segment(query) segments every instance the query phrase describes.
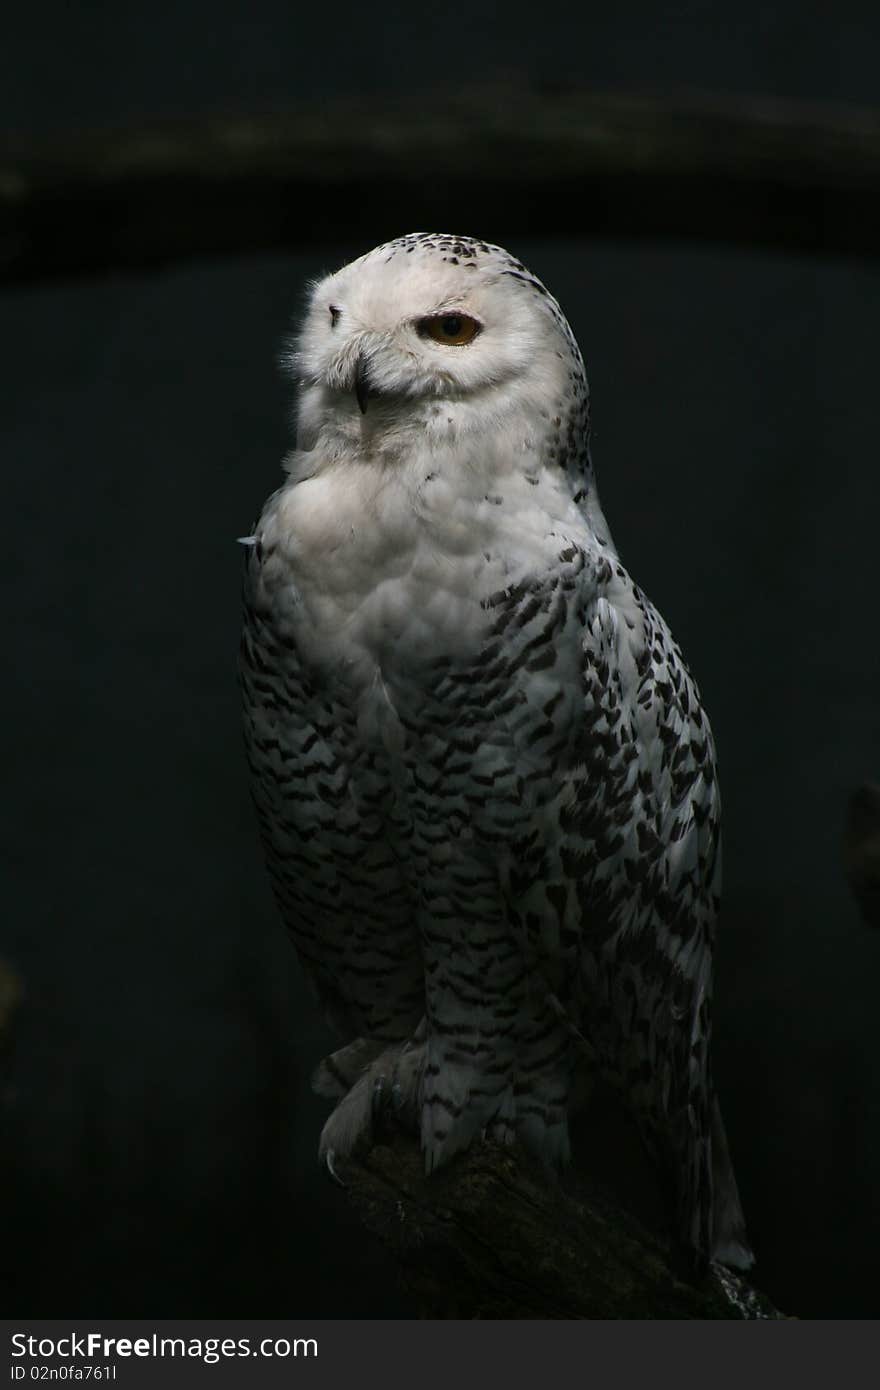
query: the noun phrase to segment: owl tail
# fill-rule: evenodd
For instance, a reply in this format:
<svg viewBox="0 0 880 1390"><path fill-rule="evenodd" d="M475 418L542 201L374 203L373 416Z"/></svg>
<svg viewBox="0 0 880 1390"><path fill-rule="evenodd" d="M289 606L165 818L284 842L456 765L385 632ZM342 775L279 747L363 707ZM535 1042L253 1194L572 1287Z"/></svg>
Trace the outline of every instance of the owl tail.
<svg viewBox="0 0 880 1390"><path fill-rule="evenodd" d="M753 1266L755 1258L746 1234L744 1217L729 1151L726 1134L717 1098L713 1106L712 1129L713 1225L712 1258L735 1269L746 1270Z"/></svg>

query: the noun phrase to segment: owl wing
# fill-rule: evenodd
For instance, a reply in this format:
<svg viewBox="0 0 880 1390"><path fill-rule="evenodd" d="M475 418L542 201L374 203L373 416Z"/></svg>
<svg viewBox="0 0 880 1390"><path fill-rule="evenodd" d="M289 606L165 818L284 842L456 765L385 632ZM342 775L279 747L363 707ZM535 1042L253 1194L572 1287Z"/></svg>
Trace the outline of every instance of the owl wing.
<svg viewBox="0 0 880 1390"><path fill-rule="evenodd" d="M356 710L342 682L322 680L303 659L287 615L295 586L280 557L262 538L259 524L254 544L247 548L244 573L244 616L240 664L246 746L251 773L251 787L274 893L306 974L332 1024L347 1041L361 1036L385 1042L407 1037L424 1011L420 946L414 927L412 896L394 850L394 821L399 814L390 763L376 751L366 752L358 735Z"/></svg>
<svg viewBox="0 0 880 1390"><path fill-rule="evenodd" d="M713 1231L713 1169L730 1170L710 1073L712 950L720 884L720 810L712 736L694 682L663 620L610 552L561 548L556 569L522 595L504 596L499 621L513 653L508 660L523 775L523 794L531 800L533 838L522 837L508 866L506 884L511 914L525 932L533 977L593 1054L601 1070L624 1094L649 1145L677 1182L679 1227L686 1242L705 1255L716 1246ZM723 1179L727 1228L741 1220L731 1172Z"/></svg>
<svg viewBox="0 0 880 1390"><path fill-rule="evenodd" d="M606 1072L625 1094L647 1141L673 1176L677 1193L677 1224L682 1237L703 1259L716 1255L745 1266L752 1262L710 1071L712 960L721 880L720 807L713 738L695 683L665 622L615 559L604 564L593 603L587 607L583 631L583 721L576 796L562 820L569 868L574 871L581 911L579 1018Z"/></svg>

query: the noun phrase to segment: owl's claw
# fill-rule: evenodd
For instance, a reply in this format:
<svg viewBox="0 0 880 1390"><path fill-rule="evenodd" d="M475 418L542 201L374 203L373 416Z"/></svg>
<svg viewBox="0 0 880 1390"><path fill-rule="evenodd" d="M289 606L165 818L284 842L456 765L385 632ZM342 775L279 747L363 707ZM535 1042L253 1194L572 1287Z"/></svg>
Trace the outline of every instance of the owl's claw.
<svg viewBox="0 0 880 1390"><path fill-rule="evenodd" d="M372 1111L374 1117L379 1115L383 1109L386 1103L388 1088L388 1079L386 1075L380 1074L373 1080L372 1095Z"/></svg>
<svg viewBox="0 0 880 1390"><path fill-rule="evenodd" d="M484 1141L489 1140L503 1147L508 1147L513 1145L516 1139L516 1131L514 1126L507 1118L494 1121L483 1129L482 1136Z"/></svg>
<svg viewBox="0 0 880 1390"><path fill-rule="evenodd" d="M342 1185L333 1165L335 1157L346 1158L361 1140L373 1138L374 1126L384 1113L393 1112L401 1122L414 1121L419 1109L419 1090L425 1045L415 1039L405 1044L395 1044L387 1048L361 1071L354 1083L341 1099L324 1126L319 1152L332 1177Z"/></svg>
<svg viewBox="0 0 880 1390"><path fill-rule="evenodd" d="M342 1188L346 1187L345 1183L336 1171L335 1164L335 1152L332 1148L328 1148L324 1152L323 1156L325 1165L328 1172L333 1181Z"/></svg>

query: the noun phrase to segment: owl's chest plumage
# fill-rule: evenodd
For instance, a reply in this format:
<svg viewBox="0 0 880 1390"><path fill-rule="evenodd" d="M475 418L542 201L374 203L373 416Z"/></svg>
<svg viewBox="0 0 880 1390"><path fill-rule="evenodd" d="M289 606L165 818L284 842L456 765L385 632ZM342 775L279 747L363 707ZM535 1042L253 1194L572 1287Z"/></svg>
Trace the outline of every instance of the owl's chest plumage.
<svg viewBox="0 0 880 1390"><path fill-rule="evenodd" d="M452 479L442 468L415 461L394 471L379 467L327 468L277 494L261 521L258 540L262 559L260 586L275 625L288 636L297 658L320 686L333 685L337 697L355 704L368 725L371 706L412 715L435 693L437 664L467 669L480 663L498 616L490 601L494 595L555 571L561 551L592 543L582 515L551 477L488 477L466 471ZM514 625L506 640L513 644L528 640Z"/></svg>

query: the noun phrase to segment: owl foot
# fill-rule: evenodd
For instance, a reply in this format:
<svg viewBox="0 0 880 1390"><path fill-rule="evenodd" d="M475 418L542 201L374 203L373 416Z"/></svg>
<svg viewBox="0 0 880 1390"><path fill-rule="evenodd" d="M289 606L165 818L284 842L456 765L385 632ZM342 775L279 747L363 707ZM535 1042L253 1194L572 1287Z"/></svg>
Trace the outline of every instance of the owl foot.
<svg viewBox="0 0 880 1390"><path fill-rule="evenodd" d="M567 1115L558 1108L544 1110L537 1106L531 1106L530 1112L518 1119L518 1138L548 1172L556 1173L568 1166L571 1158L571 1150Z"/></svg>
<svg viewBox="0 0 880 1390"><path fill-rule="evenodd" d="M345 1064L359 1056L358 1073L326 1122L320 1138L319 1157L335 1178L334 1161L348 1157L358 1143L372 1139L375 1122L384 1114L391 1114L408 1127L415 1127L419 1109L419 1096L425 1049L422 1026L410 1041L376 1051L377 1045L358 1040L362 1049L358 1055L354 1051L358 1044L342 1049L320 1065L315 1076L315 1088L321 1094L340 1095L339 1080L346 1075ZM343 1054L350 1054L341 1065L337 1060ZM371 1060L362 1063L372 1048ZM337 1089L329 1090L330 1080Z"/></svg>
<svg viewBox="0 0 880 1390"><path fill-rule="evenodd" d="M350 1044L332 1053L321 1061L312 1076L312 1088L315 1093L328 1099L338 1100L345 1096L365 1070L383 1051L383 1044L367 1038L357 1038Z"/></svg>
<svg viewBox="0 0 880 1390"><path fill-rule="evenodd" d="M515 1124L506 1119L495 1121L482 1130L483 1139L505 1147L512 1146L516 1141L516 1131Z"/></svg>

